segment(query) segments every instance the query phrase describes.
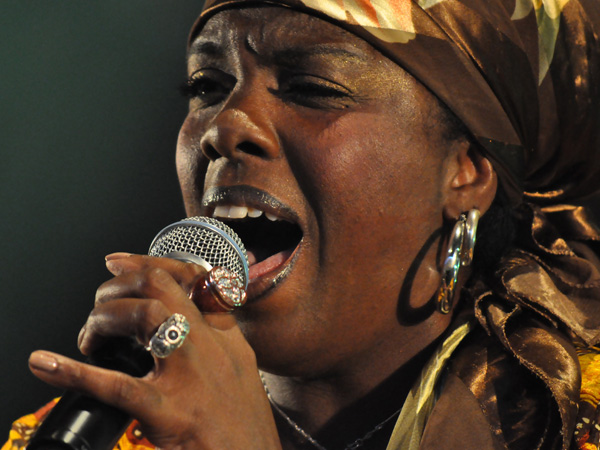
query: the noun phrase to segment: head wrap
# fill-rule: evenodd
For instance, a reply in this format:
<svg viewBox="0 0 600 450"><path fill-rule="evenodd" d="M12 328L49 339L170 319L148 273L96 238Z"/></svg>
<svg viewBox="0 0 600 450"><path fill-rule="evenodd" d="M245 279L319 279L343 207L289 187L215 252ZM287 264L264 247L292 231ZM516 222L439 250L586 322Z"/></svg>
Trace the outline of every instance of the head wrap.
<svg viewBox="0 0 600 450"><path fill-rule="evenodd" d="M191 39L210 16L224 8L257 4L288 6L330 20L365 39L423 83L462 120L493 162L501 182L513 203L519 203L523 195L556 203L577 200L600 189L600 84L600 6L596 0L267 0L207 0L204 11L192 31Z"/></svg>
<svg viewBox="0 0 600 450"><path fill-rule="evenodd" d="M600 231L582 204L583 198L600 192L600 2L596 0L208 0L190 35L192 41L209 17L223 9L259 5L273 5L291 8L328 20L364 39L415 77L441 100L464 124L494 167L511 204L519 211L517 240L513 251L503 259L493 281L476 282L470 292L475 300L475 312L482 326L499 340L526 367L546 384L559 408L565 439L574 422L577 407L573 400L578 394L578 364L566 342L572 340L589 346L600 342ZM550 324L552 329L565 331L569 338L554 337L545 326L532 326L533 322ZM548 361L548 354L557 355L554 361Z"/></svg>

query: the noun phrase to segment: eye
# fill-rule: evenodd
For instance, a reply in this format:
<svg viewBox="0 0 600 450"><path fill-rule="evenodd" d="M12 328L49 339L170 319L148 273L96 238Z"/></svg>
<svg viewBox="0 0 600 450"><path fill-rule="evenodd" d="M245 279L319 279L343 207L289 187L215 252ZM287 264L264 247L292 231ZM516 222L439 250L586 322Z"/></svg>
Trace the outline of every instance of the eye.
<svg viewBox="0 0 600 450"><path fill-rule="evenodd" d="M291 75L283 75L280 79L279 88L276 93L285 100L289 101L305 106L313 108L345 108L354 102L353 96L351 91L339 83L317 76L309 74L295 74Z"/></svg>
<svg viewBox="0 0 600 450"><path fill-rule="evenodd" d="M224 100L235 85L235 78L232 76L218 69L202 69L193 73L180 88L181 92L185 97L189 98L191 103L200 102L199 107L210 107Z"/></svg>

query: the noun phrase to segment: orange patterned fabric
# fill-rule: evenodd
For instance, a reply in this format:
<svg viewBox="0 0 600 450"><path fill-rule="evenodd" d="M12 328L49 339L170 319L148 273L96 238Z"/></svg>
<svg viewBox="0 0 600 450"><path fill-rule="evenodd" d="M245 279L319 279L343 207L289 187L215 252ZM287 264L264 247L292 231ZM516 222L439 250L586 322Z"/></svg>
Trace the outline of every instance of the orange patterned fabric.
<svg viewBox="0 0 600 450"><path fill-rule="evenodd" d="M60 399L55 399L47 404L36 412L25 416L14 422L9 434L9 440L4 444L0 450L24 450L33 435L41 423L58 401ZM120 438L113 450L151 450L156 448L143 436L138 421L133 421L124 435Z"/></svg>
<svg viewBox="0 0 600 450"><path fill-rule="evenodd" d="M578 417L574 435L578 448L582 450L598 450L600 445L600 347L585 348L578 349L578 354L582 372L582 384Z"/></svg>

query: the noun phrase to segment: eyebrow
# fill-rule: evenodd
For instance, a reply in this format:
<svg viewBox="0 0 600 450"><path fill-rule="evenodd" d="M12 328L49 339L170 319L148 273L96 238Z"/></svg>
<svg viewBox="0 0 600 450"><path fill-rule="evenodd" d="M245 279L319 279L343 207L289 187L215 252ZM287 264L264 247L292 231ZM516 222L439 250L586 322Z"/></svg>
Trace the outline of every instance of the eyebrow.
<svg viewBox="0 0 600 450"><path fill-rule="evenodd" d="M197 39L193 43L189 48L187 55L188 58L196 54L201 54L212 57L222 57L225 53L224 47L220 44L216 42L210 40L206 40Z"/></svg>
<svg viewBox="0 0 600 450"><path fill-rule="evenodd" d="M367 58L363 52L353 47L349 49L337 45L325 44L316 44L318 45L288 47L274 52L275 61L293 64L313 57L330 56L346 60L352 60L356 62L366 62Z"/></svg>
<svg viewBox="0 0 600 450"><path fill-rule="evenodd" d="M273 57L276 62L283 65L295 65L302 61L305 61L311 58L332 56L341 59L348 60L352 60L356 62L366 62L367 58L365 53L351 45L349 49L346 45L317 44L308 46L304 45L287 46L273 52ZM222 43L211 40L207 40L197 39L190 47L188 51L188 58L194 55L201 55L209 57L218 58L224 57L227 51L225 47ZM247 49L256 53L252 45Z"/></svg>

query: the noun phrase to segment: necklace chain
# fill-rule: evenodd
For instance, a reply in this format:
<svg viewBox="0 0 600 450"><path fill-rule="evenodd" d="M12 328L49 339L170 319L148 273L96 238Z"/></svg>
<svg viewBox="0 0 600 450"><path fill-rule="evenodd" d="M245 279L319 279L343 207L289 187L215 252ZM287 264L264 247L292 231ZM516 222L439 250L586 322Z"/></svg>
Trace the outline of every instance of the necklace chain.
<svg viewBox="0 0 600 450"><path fill-rule="evenodd" d="M272 406L289 425L303 438L319 450L328 450L317 441L307 432L285 413L273 399L264 379L261 373L261 377L265 392ZM357 439L353 442L345 447L344 450L354 450L359 448L378 431L382 429L385 425L400 413L402 408L400 408L391 415L377 425L363 436Z"/></svg>

